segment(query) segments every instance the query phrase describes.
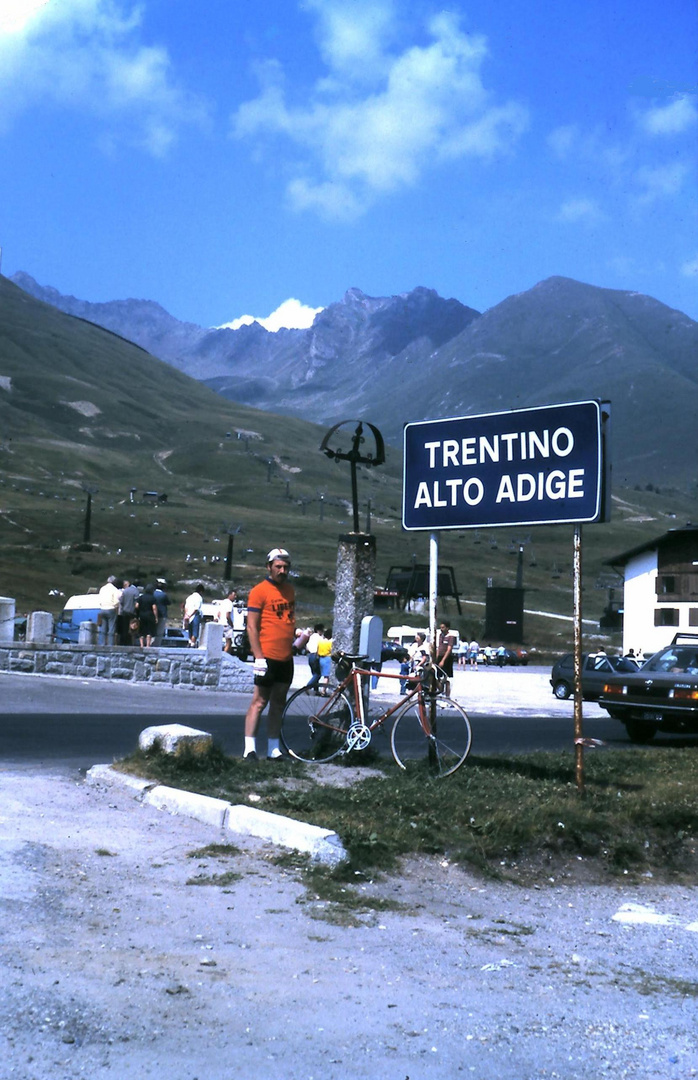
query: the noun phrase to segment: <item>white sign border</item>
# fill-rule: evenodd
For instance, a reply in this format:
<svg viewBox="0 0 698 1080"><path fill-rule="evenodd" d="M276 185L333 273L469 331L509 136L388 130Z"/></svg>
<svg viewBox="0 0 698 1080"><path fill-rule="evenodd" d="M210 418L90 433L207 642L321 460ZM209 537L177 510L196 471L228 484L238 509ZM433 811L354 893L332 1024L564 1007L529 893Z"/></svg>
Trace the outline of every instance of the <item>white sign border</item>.
<svg viewBox="0 0 698 1080"><path fill-rule="evenodd" d="M403 472L401 525L405 532L434 532L497 528L528 527L543 525L562 525L585 524L597 522L601 514L603 495L604 466L603 457L601 399L587 399L587 400L532 406L521 409L503 410L497 412L438 418L433 420L410 421L405 424L403 430ZM596 507L594 515L582 518L570 518L538 520L511 521L498 523L481 523L450 525L432 525L409 526L405 525L406 485L406 441L408 428L426 424L433 425L461 420L467 421L502 416L518 416L535 411L565 408L578 405L593 405L597 412L597 452L598 472L596 482Z"/></svg>

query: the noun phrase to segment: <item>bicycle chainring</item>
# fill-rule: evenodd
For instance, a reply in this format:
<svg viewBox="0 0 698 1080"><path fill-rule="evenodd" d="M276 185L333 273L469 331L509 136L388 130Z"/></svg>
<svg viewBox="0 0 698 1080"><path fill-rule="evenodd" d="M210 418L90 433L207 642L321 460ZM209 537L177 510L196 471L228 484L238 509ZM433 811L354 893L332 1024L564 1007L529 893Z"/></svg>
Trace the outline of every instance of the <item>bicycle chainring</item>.
<svg viewBox="0 0 698 1080"><path fill-rule="evenodd" d="M359 722L355 722L349 727L346 738L346 751L357 750L363 750L367 748L371 740L371 732L365 724Z"/></svg>

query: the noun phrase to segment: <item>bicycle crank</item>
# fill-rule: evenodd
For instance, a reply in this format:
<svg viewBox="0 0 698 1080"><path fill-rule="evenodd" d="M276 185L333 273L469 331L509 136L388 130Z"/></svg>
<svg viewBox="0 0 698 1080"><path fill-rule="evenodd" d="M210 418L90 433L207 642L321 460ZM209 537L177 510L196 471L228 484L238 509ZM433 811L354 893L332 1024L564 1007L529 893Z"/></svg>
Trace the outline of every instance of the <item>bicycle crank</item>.
<svg viewBox="0 0 698 1080"><path fill-rule="evenodd" d="M357 750L363 750L367 748L371 740L371 732L365 724L359 722L355 722L349 727L346 738L346 751Z"/></svg>

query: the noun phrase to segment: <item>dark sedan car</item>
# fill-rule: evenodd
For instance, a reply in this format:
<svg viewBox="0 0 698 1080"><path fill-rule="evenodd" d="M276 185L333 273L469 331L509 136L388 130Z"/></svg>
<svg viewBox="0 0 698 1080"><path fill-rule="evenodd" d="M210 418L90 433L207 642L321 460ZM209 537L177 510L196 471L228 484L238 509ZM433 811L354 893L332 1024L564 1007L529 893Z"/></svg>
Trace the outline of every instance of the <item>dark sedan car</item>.
<svg viewBox="0 0 698 1080"><path fill-rule="evenodd" d="M596 702L602 692L607 678L617 672L637 672L638 668L636 663L629 658L596 654L582 654L582 695L584 700ZM553 666L550 679L553 693L558 699L567 699L574 692L574 657L571 652L558 659Z"/></svg>
<svg viewBox="0 0 698 1080"><path fill-rule="evenodd" d="M635 742L649 742L658 731L675 734L698 733L698 635L676 634L671 645L659 651L634 674L618 674L607 678L598 702L613 717L624 723L629 737Z"/></svg>
<svg viewBox="0 0 698 1080"><path fill-rule="evenodd" d="M408 659L409 655L408 650L397 641L389 640L383 640L381 651L381 663L391 660L402 662Z"/></svg>

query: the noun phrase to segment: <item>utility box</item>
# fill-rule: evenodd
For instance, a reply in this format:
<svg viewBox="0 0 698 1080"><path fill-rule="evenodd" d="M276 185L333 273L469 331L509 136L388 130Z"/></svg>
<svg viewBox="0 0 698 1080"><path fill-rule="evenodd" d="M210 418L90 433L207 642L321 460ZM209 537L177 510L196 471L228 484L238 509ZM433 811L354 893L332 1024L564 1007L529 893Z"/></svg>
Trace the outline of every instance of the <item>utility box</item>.
<svg viewBox="0 0 698 1080"><path fill-rule="evenodd" d="M497 587L491 586L486 589L486 607L485 638L489 641L495 640L501 642L522 643L524 639L524 589L516 587Z"/></svg>
<svg viewBox="0 0 698 1080"><path fill-rule="evenodd" d="M378 616L366 616L361 620L359 647L359 654L373 662L380 663L381 657L383 634L383 622Z"/></svg>

